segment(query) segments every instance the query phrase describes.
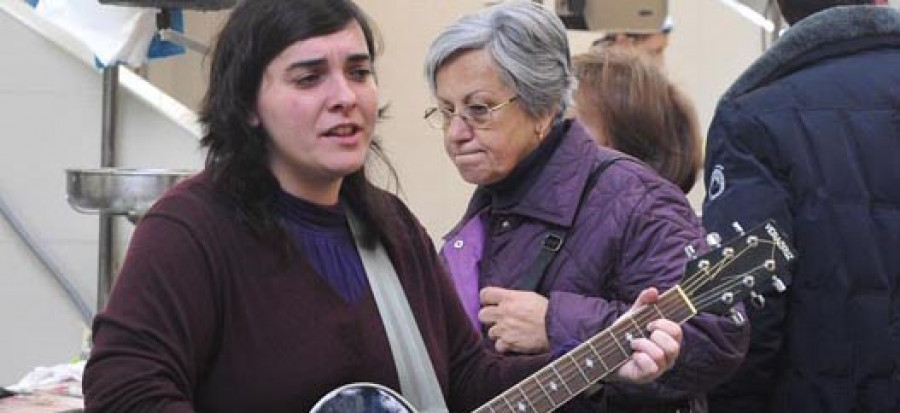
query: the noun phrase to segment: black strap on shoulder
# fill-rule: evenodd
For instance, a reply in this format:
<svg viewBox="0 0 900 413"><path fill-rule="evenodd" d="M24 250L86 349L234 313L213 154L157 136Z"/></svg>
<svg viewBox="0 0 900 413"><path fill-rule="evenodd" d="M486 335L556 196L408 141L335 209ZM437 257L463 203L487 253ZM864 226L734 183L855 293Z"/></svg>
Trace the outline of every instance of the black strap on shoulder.
<svg viewBox="0 0 900 413"><path fill-rule="evenodd" d="M545 276L547 269L554 258L564 244L567 234L569 228L556 226L548 228L547 232L541 245L541 249L538 255L519 280L515 288L519 290L536 291ZM600 175L612 164L621 159L627 159L627 157L621 156L615 156L602 160L599 164L591 173L588 178L579 199L576 209L574 218L577 218L583 203L587 195L595 185Z"/></svg>

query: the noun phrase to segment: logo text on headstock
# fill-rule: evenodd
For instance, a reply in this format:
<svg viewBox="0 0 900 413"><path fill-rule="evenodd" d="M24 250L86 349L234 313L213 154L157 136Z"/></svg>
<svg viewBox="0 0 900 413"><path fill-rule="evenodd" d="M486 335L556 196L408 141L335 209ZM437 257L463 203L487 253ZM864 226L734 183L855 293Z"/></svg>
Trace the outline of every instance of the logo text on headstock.
<svg viewBox="0 0 900 413"><path fill-rule="evenodd" d="M782 238L772 223L767 223L765 226L766 231L772 239L777 248L779 249L787 261L792 261L795 257L793 253L787 244Z"/></svg>

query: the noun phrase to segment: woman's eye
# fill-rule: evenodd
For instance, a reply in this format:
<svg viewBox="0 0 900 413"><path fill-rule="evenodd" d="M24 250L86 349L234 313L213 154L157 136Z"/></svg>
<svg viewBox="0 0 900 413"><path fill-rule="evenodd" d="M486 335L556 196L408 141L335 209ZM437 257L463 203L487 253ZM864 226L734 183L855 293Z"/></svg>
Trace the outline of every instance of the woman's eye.
<svg viewBox="0 0 900 413"><path fill-rule="evenodd" d="M468 113L474 116L483 116L487 114L490 110L488 106L481 104L473 104L467 106Z"/></svg>
<svg viewBox="0 0 900 413"><path fill-rule="evenodd" d="M304 87L312 86L318 83L321 77L319 74L307 74L295 77L292 82L299 86Z"/></svg>
<svg viewBox="0 0 900 413"><path fill-rule="evenodd" d="M368 79L373 73L372 68L363 67L358 68L350 70L350 75L352 79L363 81Z"/></svg>

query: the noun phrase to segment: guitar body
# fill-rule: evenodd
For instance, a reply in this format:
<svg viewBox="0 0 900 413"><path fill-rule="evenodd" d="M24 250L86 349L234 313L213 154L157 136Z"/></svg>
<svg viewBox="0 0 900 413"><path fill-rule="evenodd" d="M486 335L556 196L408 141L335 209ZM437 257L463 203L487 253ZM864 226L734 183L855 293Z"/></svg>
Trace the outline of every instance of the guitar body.
<svg viewBox="0 0 900 413"><path fill-rule="evenodd" d="M312 407L311 413L415 413L414 408L394 390L377 384L369 383L352 383L331 391Z"/></svg>

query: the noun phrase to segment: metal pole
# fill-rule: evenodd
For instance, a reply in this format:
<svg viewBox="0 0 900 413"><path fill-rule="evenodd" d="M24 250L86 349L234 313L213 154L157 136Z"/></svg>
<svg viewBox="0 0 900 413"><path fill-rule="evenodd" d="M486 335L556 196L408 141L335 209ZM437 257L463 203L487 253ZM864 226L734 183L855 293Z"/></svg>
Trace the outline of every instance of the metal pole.
<svg viewBox="0 0 900 413"><path fill-rule="evenodd" d="M779 39L782 31L786 23L778 5L777 1L772 8L772 17L771 19L774 23L774 30L773 30L771 43L773 43Z"/></svg>
<svg viewBox="0 0 900 413"><path fill-rule="evenodd" d="M102 120L101 143L101 167L115 167L115 161L116 121L119 67L117 63L111 63L103 71ZM107 303L112 283L114 252L114 216L101 211L99 227L98 278L97 301L96 313L100 313Z"/></svg>
<svg viewBox="0 0 900 413"><path fill-rule="evenodd" d="M762 51L763 53L771 47L779 38L785 23L777 3L775 0L768 0L763 14L766 19L773 23L773 29L771 33L762 32L763 39L762 40Z"/></svg>
<svg viewBox="0 0 900 413"><path fill-rule="evenodd" d="M0 217L4 218L19 236L28 248L62 288L80 313L85 326L90 326L94 315L86 301L82 297L68 278L64 275L59 267L48 252L44 249L26 229L23 223L13 212L11 208L5 201L1 192L0 195Z"/></svg>

